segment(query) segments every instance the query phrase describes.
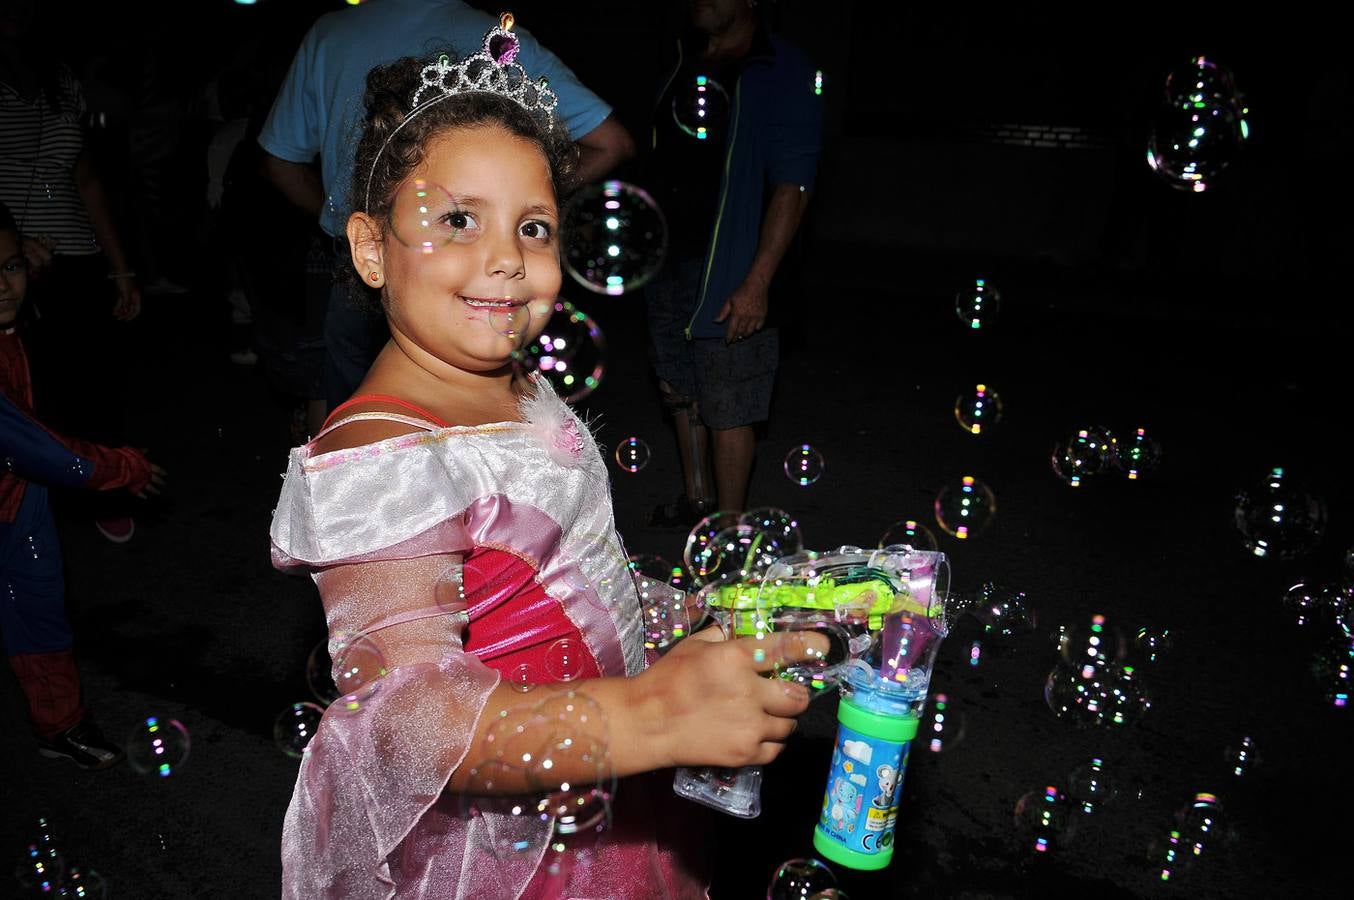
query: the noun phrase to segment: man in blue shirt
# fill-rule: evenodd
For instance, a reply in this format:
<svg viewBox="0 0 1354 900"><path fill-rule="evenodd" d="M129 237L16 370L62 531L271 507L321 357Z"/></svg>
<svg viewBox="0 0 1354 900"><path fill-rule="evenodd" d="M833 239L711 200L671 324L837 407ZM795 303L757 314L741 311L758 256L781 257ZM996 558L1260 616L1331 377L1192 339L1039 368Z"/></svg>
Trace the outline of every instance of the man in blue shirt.
<svg viewBox="0 0 1354 900"><path fill-rule="evenodd" d="M676 504L655 510L653 524L690 524L715 507L710 484L710 449L718 510L745 510L755 447L754 425L768 418L778 354L778 337L769 295L771 284L802 219L814 182L823 131L815 69L799 50L764 28L752 0L697 0L693 12L693 31L677 43L677 58L654 113L654 149L646 161L647 183L667 215L671 243L664 277L650 285L646 296L656 369L665 405L674 414L685 476L685 494ZM703 109L709 117L687 121L693 109Z"/></svg>
<svg viewBox="0 0 1354 900"><path fill-rule="evenodd" d="M459 58L480 51L485 34L498 20L457 0L371 0L361 5L321 16L304 37L258 139L266 154L263 171L293 204L317 217L323 230L336 240L336 265L349 265L349 255L342 238L352 206L350 196L355 149L364 113L363 98L369 69L405 56L433 57L446 51ZM580 181L594 181L635 152L628 132L611 115L611 107L581 84L571 71L527 32L516 27L521 48L518 60L529 73L546 77L559 99L556 115L580 147ZM349 299L344 285L334 286L324 324L326 401L330 409L347 398L359 383L384 342L383 319ZM318 175L312 165L317 155L321 164Z"/></svg>

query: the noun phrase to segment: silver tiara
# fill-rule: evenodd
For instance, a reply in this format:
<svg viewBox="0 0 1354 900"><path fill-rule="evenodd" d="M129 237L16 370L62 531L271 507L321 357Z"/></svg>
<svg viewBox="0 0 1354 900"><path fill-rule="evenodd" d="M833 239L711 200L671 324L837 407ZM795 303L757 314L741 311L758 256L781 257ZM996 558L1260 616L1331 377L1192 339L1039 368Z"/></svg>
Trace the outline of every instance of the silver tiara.
<svg viewBox="0 0 1354 900"><path fill-rule="evenodd" d="M516 20L509 11L501 15L499 24L486 33L481 51L454 63L444 54L434 63L424 67L420 73L421 85L411 97L411 110L387 137L375 156L368 174L363 210L370 213L370 188L379 159L395 135L407 124L428 108L449 97L476 92L491 93L508 98L535 116L543 119L547 132L554 129L554 111L559 99L549 87L545 76L533 81L516 59L520 50L520 39L511 32Z"/></svg>

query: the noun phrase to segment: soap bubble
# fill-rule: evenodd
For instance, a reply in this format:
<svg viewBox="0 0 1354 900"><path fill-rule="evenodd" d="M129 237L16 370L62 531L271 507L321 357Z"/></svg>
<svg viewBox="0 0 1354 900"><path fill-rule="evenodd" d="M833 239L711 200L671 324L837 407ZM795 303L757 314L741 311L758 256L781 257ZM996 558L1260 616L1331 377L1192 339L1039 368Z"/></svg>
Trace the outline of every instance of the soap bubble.
<svg viewBox="0 0 1354 900"><path fill-rule="evenodd" d="M1057 718L1079 728L1110 726L1118 727L1135 724L1151 705L1134 667L1110 664L1104 666L1084 665L1079 668L1064 664L1054 668L1045 682L1045 701Z"/></svg>
<svg viewBox="0 0 1354 900"><path fill-rule="evenodd" d="M1045 854L1068 844L1075 833L1075 824L1071 805L1065 795L1055 786L1050 785L1041 790L1031 791L1023 795L1016 803L1014 817L1018 836L1025 849Z"/></svg>
<svg viewBox="0 0 1354 900"><path fill-rule="evenodd" d="M1003 412L1003 406L1000 396L985 384L978 384L975 388L959 395L955 400L954 413L957 421L962 429L974 435L980 434L999 423Z"/></svg>
<svg viewBox="0 0 1354 900"><path fill-rule="evenodd" d="M1144 476L1152 474L1158 467L1161 457L1160 445L1155 439L1147 435L1145 428L1136 428L1134 433L1123 441L1116 441L1114 445L1114 465L1130 480L1136 480Z"/></svg>
<svg viewBox="0 0 1354 900"><path fill-rule="evenodd" d="M516 346L522 341L529 332L532 317L530 306L524 302L516 305L500 309L489 309L487 316L491 328L497 333L510 340Z"/></svg>
<svg viewBox="0 0 1354 900"><path fill-rule="evenodd" d="M965 714L956 708L947 694L937 693L932 696L926 708L926 712L919 730L917 740L931 752L938 753L949 750L962 741L965 735Z"/></svg>
<svg viewBox="0 0 1354 900"><path fill-rule="evenodd" d="M1299 581L1287 587L1281 598L1281 605L1290 621L1300 626L1309 625L1317 618L1321 610L1319 591L1319 585L1309 585L1304 581Z"/></svg>
<svg viewBox="0 0 1354 900"><path fill-rule="evenodd" d="M592 318L569 301L559 300L553 304L553 311L541 333L514 357L519 367L526 372L537 372L548 379L558 395L572 404L592 393L600 384L605 371L606 339L600 328Z"/></svg>
<svg viewBox="0 0 1354 900"><path fill-rule="evenodd" d="M68 871L62 884L56 896L76 900L102 900L107 897L107 882L98 872L92 869L72 866Z"/></svg>
<svg viewBox="0 0 1354 900"><path fill-rule="evenodd" d="M1351 688L1354 684L1354 640L1342 636L1331 643L1317 654L1313 662L1311 669L1325 702L1332 707L1343 709L1349 707Z"/></svg>
<svg viewBox="0 0 1354 900"><path fill-rule="evenodd" d="M644 634L644 642L647 649L662 650L682 639L692 630L687 593L672 587L664 581L637 576L635 580L639 594Z"/></svg>
<svg viewBox="0 0 1354 900"><path fill-rule="evenodd" d="M568 682L583 676L589 668L587 652L581 641L569 638L562 638L553 642L546 650L544 662L547 675L555 681Z"/></svg>
<svg viewBox="0 0 1354 900"><path fill-rule="evenodd" d="M720 84L706 75L700 74L687 78L676 86L673 96L672 113L677 126L686 134L700 141L723 141L728 123L730 110L730 100L728 94Z"/></svg>
<svg viewBox="0 0 1354 900"><path fill-rule="evenodd" d="M1325 531L1326 511L1324 503L1304 490L1283 468L1274 467L1259 485L1237 494L1235 511L1235 522L1247 550L1256 557L1290 560L1305 555L1319 542Z"/></svg>
<svg viewBox="0 0 1354 900"><path fill-rule="evenodd" d="M569 202L564 215L564 263L567 271L583 287L600 294L620 295L643 286L661 269L666 252L668 229L663 215L651 196L640 188L622 181L606 180L580 189Z"/></svg>
<svg viewBox="0 0 1354 900"><path fill-rule="evenodd" d="M750 526L771 538L779 549L786 555L797 552L803 548L803 539L797 520L790 513L775 507L761 507L744 512L738 519L738 524Z"/></svg>
<svg viewBox="0 0 1354 900"><path fill-rule="evenodd" d="M1245 112L1229 73L1206 57L1196 57L1187 65L1169 74L1148 145L1147 158L1148 166L1173 187L1192 192L1204 192L1238 159L1248 129Z"/></svg>
<svg viewBox="0 0 1354 900"><path fill-rule="evenodd" d="M813 858L798 858L787 860L778 867L771 880L767 894L768 900L806 900L815 894L836 886L836 878L832 871L825 863Z"/></svg>
<svg viewBox="0 0 1354 900"><path fill-rule="evenodd" d="M983 627L985 634L993 637L1006 638L1030 633L1035 629L1037 622L1036 612L1030 605L1025 593L1005 585L992 582L983 583L977 594L971 610Z"/></svg>
<svg viewBox="0 0 1354 900"><path fill-rule="evenodd" d="M1237 778L1244 778L1248 776L1260 765L1261 759L1257 746L1253 738L1247 735L1242 735L1234 742L1228 745L1224 752L1224 759L1228 773Z"/></svg>
<svg viewBox="0 0 1354 900"><path fill-rule="evenodd" d="M390 229L395 239L405 246L429 254L439 251L459 238L465 237L467 228L472 227L468 216L453 197L441 186L423 179L413 179L398 191L390 212Z"/></svg>
<svg viewBox="0 0 1354 900"><path fill-rule="evenodd" d="M336 636L331 642L332 654L336 661L333 671L334 683L338 696L331 706L338 714L357 713L378 689L381 681L387 673L387 665L383 651L378 641L370 635L361 634L354 636Z"/></svg>
<svg viewBox="0 0 1354 900"><path fill-rule="evenodd" d="M125 741L128 763L137 773L166 777L179 771L187 758L191 744L188 731L179 721L151 715L138 723L129 733Z"/></svg>
<svg viewBox="0 0 1354 900"><path fill-rule="evenodd" d="M606 742L607 723L600 705L584 694L572 691L547 697L533 709L533 716L541 723L540 729L547 737L526 768L527 779L538 801L536 810L545 817L553 818L554 842L574 843L570 836L599 832L609 826L616 781ZM571 780L564 777L563 772L579 773Z"/></svg>
<svg viewBox="0 0 1354 900"><path fill-rule="evenodd" d="M448 614L455 614L467 610L468 604L465 584L464 563L458 560L447 567L437 578L434 583L434 597L438 607Z"/></svg>
<svg viewBox="0 0 1354 900"><path fill-rule="evenodd" d="M650 458L650 449L646 442L634 435L619 443L615 451L616 464L623 470L630 473L636 473L646 466Z"/></svg>
<svg viewBox="0 0 1354 900"><path fill-rule="evenodd" d="M1090 677L1090 668L1105 668L1124 659L1127 651L1127 644L1122 630L1101 614L1094 614L1086 621L1060 628L1057 635L1059 652L1069 665L1082 671L1082 677Z"/></svg>
<svg viewBox="0 0 1354 900"><path fill-rule="evenodd" d="M65 859L55 848L40 842L34 842L27 846L16 867L16 875L21 885L35 894L52 893L58 889L65 875Z"/></svg>
<svg viewBox="0 0 1354 900"><path fill-rule="evenodd" d="M314 703L302 702L293 704L278 715L274 725L274 744L285 754L294 758L301 758L308 748L308 744L318 730L325 710Z"/></svg>
<svg viewBox="0 0 1354 900"><path fill-rule="evenodd" d="M792 482L801 486L806 486L817 482L822 475L825 468L825 462L822 454L810 445L804 444L793 448L786 455L783 466L786 475Z"/></svg>
<svg viewBox="0 0 1354 900"><path fill-rule="evenodd" d="M938 549L938 541L930 530L915 520L905 519L891 524L878 541L878 548L882 549L897 545L905 545L919 551L934 551Z"/></svg>
<svg viewBox="0 0 1354 900"><path fill-rule="evenodd" d="M521 693L529 692L540 681L533 667L527 663L522 663L502 674L502 680Z"/></svg>
<svg viewBox="0 0 1354 900"><path fill-rule="evenodd" d="M1166 882L1177 880L1199 864L1202 858L1212 855L1229 842L1228 825L1218 798L1210 793L1198 793L1190 803L1176 813L1174 825L1163 839L1154 842L1150 852L1159 881Z"/></svg>
<svg viewBox="0 0 1354 900"><path fill-rule="evenodd" d="M1076 430L1062 445L1067 463L1075 474L1083 478L1101 474L1107 470L1115 457L1116 440L1108 429L1096 426Z"/></svg>
<svg viewBox="0 0 1354 900"><path fill-rule="evenodd" d="M638 554L628 556L628 567L633 574L657 581L665 582L669 579L673 565L662 556L651 554Z"/></svg>
<svg viewBox="0 0 1354 900"><path fill-rule="evenodd" d="M1169 653L1173 645L1173 638L1170 629L1153 626L1143 626L1137 632L1134 638L1134 651L1137 658L1144 663L1157 663Z"/></svg>
<svg viewBox="0 0 1354 900"><path fill-rule="evenodd" d="M995 321L1000 310L1001 294L987 279L978 278L970 285L963 287L955 295L955 310L958 317L964 324L974 330L991 326Z"/></svg>
<svg viewBox="0 0 1354 900"><path fill-rule="evenodd" d="M1118 795L1117 781L1106 771L1104 759L1094 758L1074 769L1069 776L1067 794L1069 799L1082 813L1089 814L1101 809Z"/></svg>
<svg viewBox="0 0 1354 900"><path fill-rule="evenodd" d="M971 476L963 476L960 480L941 489L934 502L934 512L938 523L945 532L961 540L975 536L983 531L990 523L996 512L996 500L991 490L982 482Z"/></svg>

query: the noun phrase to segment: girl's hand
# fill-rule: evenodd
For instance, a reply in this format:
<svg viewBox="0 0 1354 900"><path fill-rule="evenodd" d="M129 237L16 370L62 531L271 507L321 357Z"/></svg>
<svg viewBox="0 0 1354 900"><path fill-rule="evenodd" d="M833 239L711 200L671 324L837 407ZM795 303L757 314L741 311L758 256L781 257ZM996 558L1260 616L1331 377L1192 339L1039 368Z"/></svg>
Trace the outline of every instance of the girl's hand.
<svg viewBox="0 0 1354 900"><path fill-rule="evenodd" d="M150 479L144 488L134 496L142 499L148 499L161 493L166 484L167 478L167 471L157 464L151 463L150 468L151 472Z"/></svg>
<svg viewBox="0 0 1354 900"><path fill-rule="evenodd" d="M127 277L120 277L115 279L118 293L118 298L113 308L113 317L120 321L130 321L136 318L141 310L141 293L133 278Z"/></svg>
<svg viewBox="0 0 1354 900"><path fill-rule="evenodd" d="M785 741L797 726L795 718L807 708L811 696L804 686L765 677L779 662L800 661L828 652L828 641L821 635L805 632L775 633L764 639L725 640L719 628L707 628L678 644L649 669L635 678L636 696L645 730L663 767L680 765L733 767L769 763L781 753Z"/></svg>

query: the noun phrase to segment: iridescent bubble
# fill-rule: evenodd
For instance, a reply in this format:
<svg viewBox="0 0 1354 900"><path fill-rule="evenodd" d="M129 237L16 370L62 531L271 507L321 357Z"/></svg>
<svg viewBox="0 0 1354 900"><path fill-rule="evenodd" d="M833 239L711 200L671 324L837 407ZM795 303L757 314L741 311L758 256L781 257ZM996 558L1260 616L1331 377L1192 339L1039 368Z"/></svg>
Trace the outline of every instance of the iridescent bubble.
<svg viewBox="0 0 1354 900"><path fill-rule="evenodd" d="M965 475L958 482L946 486L940 490L934 502L934 512L939 526L947 533L961 540L968 539L981 533L990 523L996 512L996 502L994 494L984 483L971 476Z"/></svg>
<svg viewBox="0 0 1354 900"><path fill-rule="evenodd" d="M1289 620L1300 626L1310 625L1317 618L1321 610L1319 586L1309 586L1305 581L1298 581L1287 588L1281 598L1281 604Z"/></svg>
<svg viewBox="0 0 1354 900"><path fill-rule="evenodd" d="M980 384L955 398L954 414L961 428L972 434L977 435L987 431L1000 422L1003 411L1003 405L999 394L984 384Z"/></svg>
<svg viewBox="0 0 1354 900"><path fill-rule="evenodd" d="M1170 629L1154 626L1143 626L1137 632L1134 638L1134 648L1137 658L1145 663L1156 663L1168 655L1173 645L1173 638Z"/></svg>
<svg viewBox="0 0 1354 900"><path fill-rule="evenodd" d="M965 734L965 717L962 710L957 710L948 695L938 692L932 696L926 708L926 712L918 732L917 740L931 752L938 753L949 750L962 741Z"/></svg>
<svg viewBox="0 0 1354 900"><path fill-rule="evenodd" d="M772 635L791 632L812 632L826 637L829 647L827 651L808 651L802 659L786 659L776 648L777 637L765 636L769 642L768 653L773 656L773 674L780 679L803 685L815 694L835 685L842 666L850 657L850 638L846 629L839 623L831 612L821 610L782 608L766 617L765 623Z"/></svg>
<svg viewBox="0 0 1354 900"><path fill-rule="evenodd" d="M128 734L125 743L128 764L139 774L167 777L179 771L187 758L191 744L188 731L179 721L162 717L152 716L139 721Z"/></svg>
<svg viewBox="0 0 1354 900"><path fill-rule="evenodd" d="M497 333L509 339L516 348L525 338L529 331L532 317L530 306L524 302L517 302L516 304L502 308L489 309L487 317L491 328Z"/></svg>
<svg viewBox="0 0 1354 900"><path fill-rule="evenodd" d="M1108 429L1097 426L1076 430L1064 444L1066 456L1074 471L1082 477L1086 477L1101 474L1108 469L1115 457L1116 439Z"/></svg>
<svg viewBox="0 0 1354 900"><path fill-rule="evenodd" d="M1025 593L1005 585L991 582L983 584L976 596L976 602L971 608L974 615L983 626L985 634L999 638L1007 638L1031 633L1037 625L1037 614L1030 605Z"/></svg>
<svg viewBox="0 0 1354 900"><path fill-rule="evenodd" d="M519 353L514 358L521 369L528 372L537 372L547 378L561 397L570 403L577 402L590 394L599 386L605 371L606 341L601 329L591 317L568 301L558 299L553 306L554 311L542 332Z"/></svg>
<svg viewBox="0 0 1354 900"><path fill-rule="evenodd" d="M975 330L991 326L995 321L999 312L1001 297L1000 293L988 280L980 278L956 292L955 303L955 311L960 320L969 327Z"/></svg>
<svg viewBox="0 0 1354 900"><path fill-rule="evenodd" d="M1285 560L1295 559L1308 553L1324 535L1326 524L1326 509L1323 502L1306 491L1281 467L1274 467L1260 485L1237 494L1235 511L1235 523L1242 536L1245 547L1253 556Z"/></svg>
<svg viewBox="0 0 1354 900"><path fill-rule="evenodd" d="M667 247L668 231L664 217L651 196L640 188L621 181L609 180L581 188L571 199L564 213L564 263L567 271L583 287L600 294L620 295L646 284L662 267Z"/></svg>
<svg viewBox="0 0 1354 900"><path fill-rule="evenodd" d="M1151 852L1159 880L1163 882L1175 881L1198 864L1203 857L1212 855L1228 841L1227 823L1220 802L1215 795L1201 792L1186 806L1176 813L1174 826L1165 838L1155 843Z"/></svg>
<svg viewBox="0 0 1354 900"><path fill-rule="evenodd" d="M467 229L473 228L473 219L443 187L424 179L413 179L400 189L395 198L390 214L390 229L393 236L405 246L429 254L439 251L459 238L468 237Z"/></svg>
<svg viewBox="0 0 1354 900"><path fill-rule="evenodd" d="M331 653L335 661L332 673L338 696L331 706L338 714L350 714L358 712L376 691L387 672L387 665L384 653L378 641L369 635L337 636L331 641Z"/></svg>
<svg viewBox="0 0 1354 900"><path fill-rule="evenodd" d="M619 443L615 451L616 464L624 471L635 474L646 466L650 458L650 449L646 442L634 435Z"/></svg>
<svg viewBox="0 0 1354 900"><path fill-rule="evenodd" d="M580 677L586 669L586 651L581 641L569 638L561 638L552 643L546 650L544 661L547 675L555 681L568 682Z"/></svg>
<svg viewBox="0 0 1354 900"><path fill-rule="evenodd" d="M528 781L537 800L538 814L553 819L554 841L566 848L587 833L600 832L609 826L616 781L608 751L606 718L599 704L584 694L574 691L545 698L532 712L542 723L542 731L549 736L526 769ZM567 779L563 773L576 773Z"/></svg>
<svg viewBox="0 0 1354 900"><path fill-rule="evenodd" d="M525 662L502 674L502 680L520 692L525 693L531 690L539 680L532 666Z"/></svg>
<svg viewBox="0 0 1354 900"><path fill-rule="evenodd" d="M919 551L934 551L938 549L938 542L934 534L927 528L916 520L904 519L891 524L878 541L878 548L882 549L897 545L904 545Z"/></svg>
<svg viewBox="0 0 1354 900"><path fill-rule="evenodd" d="M651 554L638 554L628 556L628 567L632 573L657 581L666 581L670 576L672 565L662 556Z"/></svg>
<svg viewBox="0 0 1354 900"><path fill-rule="evenodd" d="M1048 853L1068 844L1076 831L1071 805L1064 794L1055 786L1050 785L1041 790L1028 792L1017 801L1014 812L1015 823L1019 839L1024 848L1038 853Z"/></svg>
<svg viewBox="0 0 1354 900"><path fill-rule="evenodd" d="M1168 76L1147 149L1148 166L1172 187L1193 192L1204 192L1238 159L1248 128L1245 118L1245 108L1237 96L1230 74L1202 55Z"/></svg>
<svg viewBox="0 0 1354 900"><path fill-rule="evenodd" d="M1224 750L1224 759L1228 773L1237 778L1244 778L1248 776L1260 765L1261 759L1256 743L1252 737L1243 735Z"/></svg>
<svg viewBox="0 0 1354 900"><path fill-rule="evenodd" d="M683 132L700 141L714 140L719 142L723 141L728 123L730 110L729 96L722 86L707 75L699 74L685 79L674 88L672 112L675 123Z"/></svg>
<svg viewBox="0 0 1354 900"><path fill-rule="evenodd" d="M1084 474L1081 467L1081 460L1070 452L1067 443L1059 443L1054 445L1050 459L1053 473L1062 481L1075 488L1082 485Z"/></svg>
<svg viewBox="0 0 1354 900"><path fill-rule="evenodd" d="M319 728L325 710L312 702L294 703L277 716L273 732L275 745L285 754L294 758L301 758L306 751L309 743Z"/></svg>
<svg viewBox="0 0 1354 900"><path fill-rule="evenodd" d="M1103 666L1086 664L1078 668L1068 665L1060 665L1054 668L1046 680L1044 692L1046 704L1059 719L1079 728L1110 726L1115 727L1135 724L1151 705L1133 667L1114 664Z"/></svg>
<svg viewBox="0 0 1354 900"><path fill-rule="evenodd" d="M1329 705L1340 709L1349 708L1351 689L1354 685L1354 640L1342 637L1329 645L1317 654L1312 665L1312 673L1316 679L1324 701Z"/></svg>
<svg viewBox="0 0 1354 900"><path fill-rule="evenodd" d="M738 518L738 524L748 525L769 536L780 550L787 555L800 551L803 547L803 538L796 518L784 510L774 507L760 507L744 513Z"/></svg>
<svg viewBox="0 0 1354 900"><path fill-rule="evenodd" d="M810 900L849 900L849 895L843 890L836 888L829 888L811 895Z"/></svg>
<svg viewBox="0 0 1354 900"><path fill-rule="evenodd" d="M715 575L724 563L721 545L717 539L724 530L737 523L738 514L727 511L718 511L703 518L693 527L686 540L683 557L687 570L698 583Z"/></svg>
<svg viewBox="0 0 1354 900"><path fill-rule="evenodd" d="M1324 582L1317 591L1317 599L1322 615L1333 622L1338 623L1341 616L1354 607L1354 586L1346 582Z"/></svg>
<svg viewBox="0 0 1354 900"><path fill-rule="evenodd" d="M810 445L805 444L792 448L786 455L783 465L786 476L795 484L806 486L817 482L821 477L825 468L825 462L822 454Z"/></svg>
<svg viewBox="0 0 1354 900"><path fill-rule="evenodd" d="M1147 435L1146 428L1136 428L1133 434L1124 440L1114 442L1114 465L1130 480L1136 480L1144 476L1152 474L1158 467L1161 457L1160 445L1155 439Z"/></svg>
<svg viewBox="0 0 1354 900"><path fill-rule="evenodd" d="M772 876L767 893L768 900L806 900L815 894L836 886L836 878L833 872L825 863L813 858L798 858L788 860L780 865Z"/></svg>
<svg viewBox="0 0 1354 900"><path fill-rule="evenodd" d="M1082 677L1090 677L1090 667L1103 669L1124 659L1128 650L1123 631L1101 614L1094 614L1087 620L1059 629L1059 651L1068 664L1074 668L1082 670Z"/></svg>
<svg viewBox="0 0 1354 900"><path fill-rule="evenodd" d="M1085 814L1090 814L1101 809L1118 795L1118 786L1116 780L1106 771L1104 759L1094 758L1075 768L1069 776L1067 794L1069 799L1078 810Z"/></svg>
<svg viewBox="0 0 1354 900"><path fill-rule="evenodd" d="M306 667L306 679L312 693L325 707L338 698L339 693L333 682L332 674L332 663L328 649L328 639L319 642L308 656Z"/></svg>
<svg viewBox="0 0 1354 900"><path fill-rule="evenodd" d="M75 898L75 900L103 900L107 895L107 882L97 871L88 868L72 866L67 872L63 883L56 896L64 898Z"/></svg>
<svg viewBox="0 0 1354 900"><path fill-rule="evenodd" d="M22 886L36 894L53 893L58 889L65 875L65 860L55 848L40 842L33 842L27 846L15 869L16 876Z"/></svg>

